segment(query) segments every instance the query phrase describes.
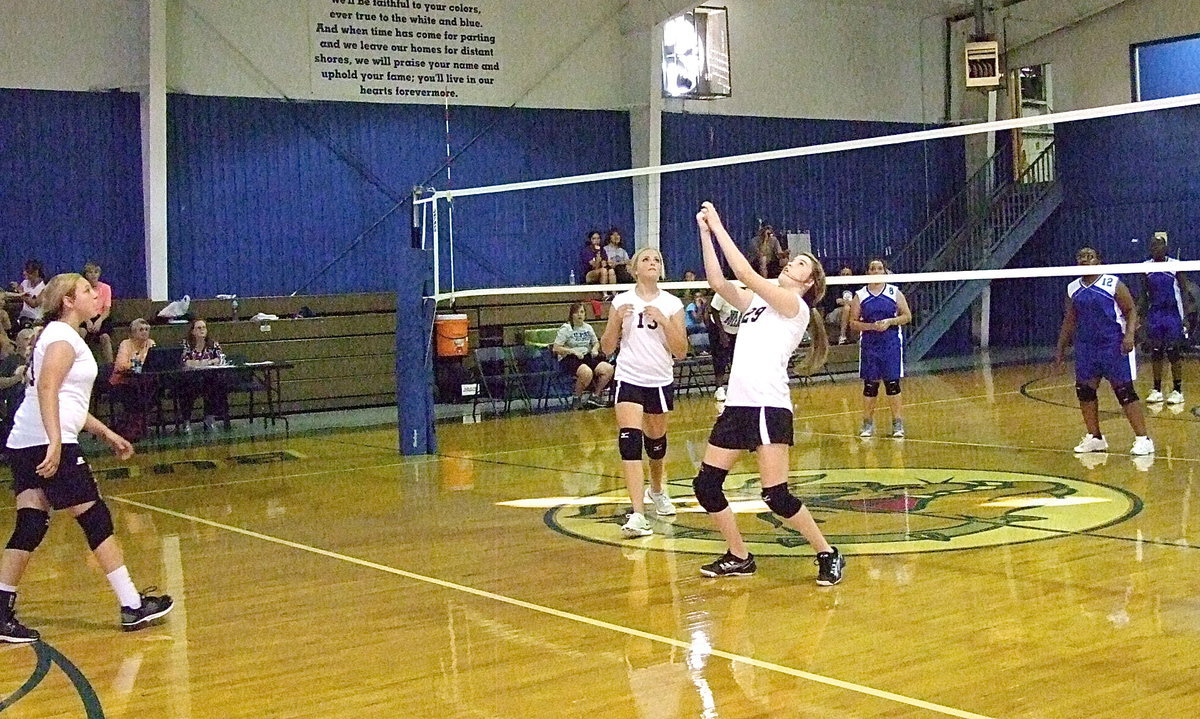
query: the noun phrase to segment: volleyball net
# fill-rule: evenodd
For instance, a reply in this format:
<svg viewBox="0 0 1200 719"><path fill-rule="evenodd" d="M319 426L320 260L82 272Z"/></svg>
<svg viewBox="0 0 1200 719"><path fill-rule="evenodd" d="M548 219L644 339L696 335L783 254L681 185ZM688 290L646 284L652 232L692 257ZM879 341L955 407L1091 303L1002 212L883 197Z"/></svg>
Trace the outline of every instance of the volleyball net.
<svg viewBox="0 0 1200 719"><path fill-rule="evenodd" d="M828 298L823 305L833 343L842 339L838 298L880 278L866 276L867 263L878 257L889 266L885 281L903 289L914 318L906 332L906 360L930 360L928 367L981 365L985 350L1035 360L1048 358L1059 331L1067 285L1086 271L1074 260L1080 247L1094 247L1105 264L1086 268L1087 274L1118 274L1140 302L1146 274L1168 268L1147 262L1154 237L1167 237L1172 271L1200 279L1200 245L1192 230L1200 224L1200 160L1187 151L1193 137L1175 138L1177 128L1200 127L1200 94L1181 97L985 123L878 134L880 126L847 130L864 135L741 155L702 157L726 145L709 131L729 121L702 117L684 136L710 137L711 142L664 151L664 156L690 158L660 166L458 189L419 188L414 198L414 237L433 259L433 283L427 300L455 318L454 338L439 337L450 324L434 321L429 329L440 359L434 362L440 402L477 401L445 388L479 386L473 354L480 348L547 347L573 307L583 306L587 321L601 332L610 298L630 284L586 284L586 235L597 230L604 245L615 227L629 256L640 246L657 246L665 260L663 290L678 294L686 305L707 292L694 216L701 202L713 201L743 254L773 270L797 252L812 252L828 272ZM1187 278L1179 284L1185 323L1196 337L1200 290ZM466 368L449 383L440 375L457 354ZM779 247L755 253L755 247L774 247L763 240L764 226L772 228ZM692 354L705 354L702 332L695 332ZM683 281L688 269L698 278Z"/></svg>
<svg viewBox="0 0 1200 719"><path fill-rule="evenodd" d="M1063 231L1079 244L1091 232L1107 258L1117 261L1141 259L1141 247L1116 247L1115 241L1147 240L1152 232L1164 231L1182 242L1191 210L1129 214L1130 197L1073 198L1078 179L1092 171L1128 175L1099 189L1110 192L1121 184L1145 183L1133 199L1145 206L1183 200L1178 193L1195 190L1196 161L1182 148L1173 148L1170 127L1196 121L1200 94L1024 118L878 134L895 126L878 123L849 123L796 133L797 139L832 141L712 158L722 148L765 142L775 125L758 124L753 141L737 135L734 124L705 115L685 129L676 128L663 157L697 158L662 165L458 189L418 188L414 200L414 225L434 262L433 295L439 302L484 290L507 292L532 287L562 287L563 294L586 279L581 258L587 234L595 229L607 246L610 230L618 230L625 253L650 244L663 252L668 280L702 268L693 217L700 201L713 201L747 255L762 226L771 226L784 252L811 251L829 265L857 267L867 257L885 258L893 270L914 273L1000 269L1014 261L1025 266L1071 265L1073 250L1035 258L1005 258L999 241L1023 225L1049 231L1045 211L1065 196L1070 205L1088 201L1091 217L1072 216ZM1155 172L1184 179L1156 195L1162 177L1146 176L1147 163L1120 153L1159 155Z"/></svg>

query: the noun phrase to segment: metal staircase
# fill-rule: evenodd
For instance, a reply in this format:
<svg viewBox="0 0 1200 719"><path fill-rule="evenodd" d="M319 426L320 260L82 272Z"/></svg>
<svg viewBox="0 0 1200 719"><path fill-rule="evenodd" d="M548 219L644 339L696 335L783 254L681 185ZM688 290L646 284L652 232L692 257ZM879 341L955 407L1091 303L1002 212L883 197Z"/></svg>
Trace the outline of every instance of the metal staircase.
<svg viewBox="0 0 1200 719"><path fill-rule="evenodd" d="M1062 202L1062 188L1055 178L1055 148L1052 142L1014 181L1002 182L997 179L1009 174L1001 167L1002 154L993 155L927 225L894 256L891 263L895 272L959 271L1004 268ZM980 295L987 285L987 281L913 283L902 288L915 316L906 333L905 349L906 359L917 360L923 357Z"/></svg>

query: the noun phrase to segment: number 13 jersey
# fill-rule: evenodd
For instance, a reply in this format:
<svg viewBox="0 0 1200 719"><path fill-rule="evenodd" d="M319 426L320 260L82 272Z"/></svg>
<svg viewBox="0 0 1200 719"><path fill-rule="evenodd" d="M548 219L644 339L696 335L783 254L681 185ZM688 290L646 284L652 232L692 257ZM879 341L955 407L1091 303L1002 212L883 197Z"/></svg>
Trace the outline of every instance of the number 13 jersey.
<svg viewBox="0 0 1200 719"><path fill-rule="evenodd" d="M684 308L679 298L660 290L654 300L646 301L639 297L633 289L618 294L613 300L610 311L614 312L625 305L633 305L633 310L623 321L619 355L614 376L617 381L645 387L663 387L672 383L674 378L674 360L667 346L665 329L645 316L645 308L651 305L659 309L668 320Z"/></svg>

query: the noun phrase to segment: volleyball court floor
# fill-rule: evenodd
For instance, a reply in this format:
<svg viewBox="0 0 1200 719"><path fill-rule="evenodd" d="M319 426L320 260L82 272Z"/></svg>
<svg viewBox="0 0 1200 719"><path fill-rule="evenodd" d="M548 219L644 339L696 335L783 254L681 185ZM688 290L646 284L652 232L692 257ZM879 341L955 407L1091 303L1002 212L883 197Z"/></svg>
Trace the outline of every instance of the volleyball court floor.
<svg viewBox="0 0 1200 719"><path fill-rule="evenodd" d="M907 439L858 439L860 384L849 379L794 388L797 413L791 484L849 559L843 584L818 588L811 552L759 504L752 459L735 466L726 487L759 562L754 577L705 579L696 570L724 549L689 491L716 410L710 396L681 396L670 419L667 478L679 509L650 539L621 540L617 529L625 510L611 410L565 412L440 424L437 456L399 457L395 428L332 430L284 439L206 444L139 455L126 465L93 451L93 463L112 508L135 582L157 585L177 598L177 608L163 625L129 635L117 631L115 603L74 522L58 515L21 588L19 616L47 640L39 645L0 646L0 697L5 717L211 717L682 717L1195 717L1200 710L1195 678L1200 660L1200 520L1197 516L1197 371L1188 364L1185 406L1150 413L1157 453L1151 460L1130 458L1131 431L1105 388L1102 425L1113 452L1079 459L1070 451L1083 432L1070 380L1036 364L947 372L905 380Z"/></svg>

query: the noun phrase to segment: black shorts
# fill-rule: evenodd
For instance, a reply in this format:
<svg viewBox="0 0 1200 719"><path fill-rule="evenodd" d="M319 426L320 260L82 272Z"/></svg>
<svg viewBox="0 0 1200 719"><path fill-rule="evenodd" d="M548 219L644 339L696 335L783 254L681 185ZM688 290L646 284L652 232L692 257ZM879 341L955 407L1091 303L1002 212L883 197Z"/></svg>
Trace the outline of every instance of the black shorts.
<svg viewBox="0 0 1200 719"><path fill-rule="evenodd" d="M594 371L600 362L604 361L604 357L588 354L583 359L574 354L566 354L559 361L562 372L569 375L574 376L580 366L585 365Z"/></svg>
<svg viewBox="0 0 1200 719"><path fill-rule="evenodd" d="M41 489L53 509L59 510L100 499L97 486L89 466L82 454L78 444L63 444L58 471L53 477L47 479L37 475L35 469L45 459L46 445L42 445L18 449L9 449L9 461L12 472L14 493L18 495L27 489Z"/></svg>
<svg viewBox="0 0 1200 719"><path fill-rule="evenodd" d="M645 414L661 414L673 410L673 395L674 385L670 384L662 387L644 387L624 382L617 382L615 403L630 402L641 405Z"/></svg>
<svg viewBox="0 0 1200 719"><path fill-rule="evenodd" d="M793 445L793 414L790 410L774 407L727 406L719 417L710 434L708 442L714 446L727 449L754 450L761 446L769 444L780 444Z"/></svg>
<svg viewBox="0 0 1200 719"><path fill-rule="evenodd" d="M90 332L86 333L85 340L91 340L97 338L101 335L107 334L111 337L113 330L113 323L111 317L104 320L96 332Z"/></svg>

